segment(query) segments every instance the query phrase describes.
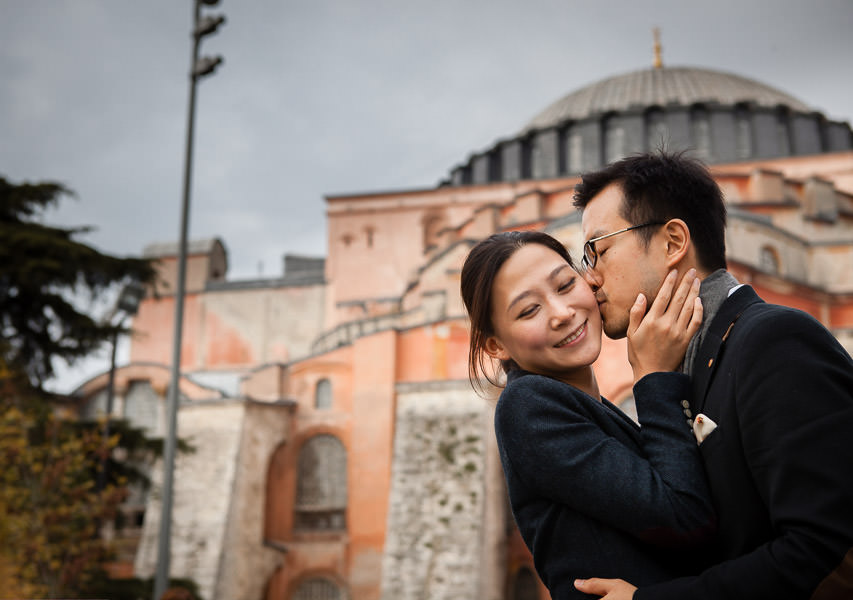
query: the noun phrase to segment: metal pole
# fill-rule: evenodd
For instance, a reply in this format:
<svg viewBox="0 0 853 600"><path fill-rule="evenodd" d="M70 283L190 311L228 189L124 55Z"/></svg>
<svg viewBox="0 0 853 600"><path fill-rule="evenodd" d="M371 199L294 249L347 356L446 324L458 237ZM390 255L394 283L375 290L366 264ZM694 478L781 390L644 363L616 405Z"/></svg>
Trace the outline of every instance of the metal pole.
<svg viewBox="0 0 853 600"><path fill-rule="evenodd" d="M167 588L169 576L171 523L173 498L173 484L177 421L183 316L186 272L187 242L193 141L196 78L195 67L198 57L200 38L195 33L200 17L200 1L194 0L193 43L190 67L190 79L185 164L176 295L175 304L174 341L170 382L167 401L167 435L164 443L162 508L160 518L160 528L158 542L158 555L153 596L152 600L159 600Z"/></svg>
<svg viewBox="0 0 853 600"><path fill-rule="evenodd" d="M114 400L114 390L116 363L116 351L118 335L118 328L113 333L112 339L111 360L107 388L106 417L104 425L103 438L107 444L110 434L110 423L113 410ZM98 475L97 487L98 491L102 491L106 485L108 462L108 453L102 459L101 468ZM117 327L121 327L124 320L123 318Z"/></svg>

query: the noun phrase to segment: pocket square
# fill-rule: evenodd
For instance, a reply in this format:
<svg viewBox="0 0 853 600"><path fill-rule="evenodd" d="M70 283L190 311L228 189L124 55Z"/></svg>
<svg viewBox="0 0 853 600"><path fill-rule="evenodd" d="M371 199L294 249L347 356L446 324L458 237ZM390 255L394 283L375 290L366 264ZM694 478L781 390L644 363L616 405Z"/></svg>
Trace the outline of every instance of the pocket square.
<svg viewBox="0 0 853 600"><path fill-rule="evenodd" d="M711 419L705 415L700 413L695 418L693 424L693 431L698 443L701 444L705 439L718 425Z"/></svg>

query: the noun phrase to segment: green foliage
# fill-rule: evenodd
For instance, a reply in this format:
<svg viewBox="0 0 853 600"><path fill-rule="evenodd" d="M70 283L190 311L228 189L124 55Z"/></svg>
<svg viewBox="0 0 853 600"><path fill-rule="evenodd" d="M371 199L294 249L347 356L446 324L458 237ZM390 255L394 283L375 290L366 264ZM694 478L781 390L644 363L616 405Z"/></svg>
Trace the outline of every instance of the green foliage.
<svg viewBox="0 0 853 600"><path fill-rule="evenodd" d="M51 227L38 221L44 210L59 202L60 197L74 194L61 184L50 182L13 184L0 176L0 356L10 371L25 373L34 386L39 387L53 375L52 358L60 358L70 363L93 352L117 331L114 326L97 322L90 316L78 310L69 299L75 295L95 296L130 279L145 283L154 280L154 269L147 260L106 255L74 238L90 229L83 227L69 228Z"/></svg>
<svg viewBox="0 0 853 600"><path fill-rule="evenodd" d="M149 439L123 421L111 421L109 437L105 436L104 422L62 418L62 399L45 392L42 385L53 375L52 359L61 358L70 364L92 352L116 334L118 327L98 321L76 307L82 297L91 299L130 280L145 284L153 280L155 271L147 260L112 257L75 239L89 229L50 227L40 221L44 211L72 192L60 184L51 182L13 184L0 176L0 464L0 598L93 598L92 589L108 589L114 585L103 568L113 555L101 532L114 520L131 482L147 483L144 465L159 453L162 442ZM99 597L135 599L110 592Z"/></svg>
<svg viewBox="0 0 853 600"><path fill-rule="evenodd" d="M60 418L37 396L28 397L6 389L0 403L0 460L4 466L0 475L0 533L3 539L3 562L11 567L15 589L25 597L40 598L74 597L74 592L98 577L101 565L109 556L109 551L99 535L99 525L113 518L117 508L125 496L124 481L109 481L102 490L96 489L94 476L103 458L117 443L116 436L106 441L96 427L84 429Z"/></svg>
<svg viewBox="0 0 853 600"><path fill-rule="evenodd" d="M145 470L137 467L150 463L161 451L161 441L146 438L143 432L120 420L111 421L109 439L104 439L104 421L83 422L59 417L44 395L36 390L27 391L25 379L0 381L0 460L3 466L0 476L0 572L5 575L0 583L0 597L63 598L85 597L136 598L121 591L133 589L133 581L110 581L102 565L111 558L111 550L101 535L101 526L115 520L120 503L127 497L127 484L149 485ZM96 591L114 588L108 595L91 595ZM103 469L106 475L99 490L98 475Z"/></svg>

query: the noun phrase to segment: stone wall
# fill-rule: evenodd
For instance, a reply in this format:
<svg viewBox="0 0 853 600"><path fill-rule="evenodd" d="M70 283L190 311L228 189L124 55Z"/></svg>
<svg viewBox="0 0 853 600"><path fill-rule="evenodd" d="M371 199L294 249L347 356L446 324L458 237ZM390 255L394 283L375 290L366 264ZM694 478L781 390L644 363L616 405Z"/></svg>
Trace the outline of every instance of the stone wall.
<svg viewBox="0 0 853 600"><path fill-rule="evenodd" d="M268 403L247 401L234 482L232 501L226 527L218 580L213 597L206 600L258 600L263 598L265 585L273 573L283 563L283 553L263 545L265 510L267 495L267 478L271 456L279 445L286 442L293 408L286 403Z"/></svg>
<svg viewBox="0 0 853 600"><path fill-rule="evenodd" d="M174 473L170 576L188 578L196 581L203 600L215 600L215 591L223 550L227 519L231 505L237 458L244 417L244 406L241 400L202 402L182 405L179 411L177 436L191 445L194 450L190 453L177 452ZM135 572L138 577L152 577L156 570L162 498L162 461L158 461L152 472L152 486L146 511L142 537L135 561Z"/></svg>
<svg viewBox="0 0 853 600"><path fill-rule="evenodd" d="M453 600L497 598L503 581L497 538L503 535L502 515L493 515L495 503L489 497L501 493L499 469L496 478L492 423L492 409L486 401L476 396L465 381L436 384L399 384L389 513L382 572L382 598L398 600L420 599Z"/></svg>

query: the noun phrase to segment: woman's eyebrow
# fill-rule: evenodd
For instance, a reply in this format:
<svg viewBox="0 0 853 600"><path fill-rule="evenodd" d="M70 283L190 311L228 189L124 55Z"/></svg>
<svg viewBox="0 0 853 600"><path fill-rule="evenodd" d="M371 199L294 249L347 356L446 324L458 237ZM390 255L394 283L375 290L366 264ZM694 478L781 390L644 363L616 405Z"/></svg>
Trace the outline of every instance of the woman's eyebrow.
<svg viewBox="0 0 853 600"><path fill-rule="evenodd" d="M516 296L509 304L507 308L507 312L511 311L512 307L519 302L532 293L530 290L525 290ZM551 271L547 278L550 281L554 279L565 269L571 267L567 264L564 264L557 267Z"/></svg>

